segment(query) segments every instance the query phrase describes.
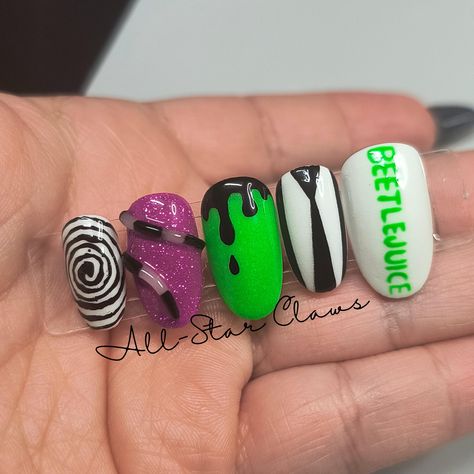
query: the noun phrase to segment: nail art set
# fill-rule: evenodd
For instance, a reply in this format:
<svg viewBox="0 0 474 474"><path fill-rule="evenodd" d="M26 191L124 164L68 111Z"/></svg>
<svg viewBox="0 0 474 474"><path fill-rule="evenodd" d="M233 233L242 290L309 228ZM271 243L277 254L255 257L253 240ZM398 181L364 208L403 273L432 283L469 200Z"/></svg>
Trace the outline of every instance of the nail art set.
<svg viewBox="0 0 474 474"><path fill-rule="evenodd" d="M413 147L403 144L380 144L360 150L347 159L341 170L339 184L334 174L324 166L311 165L299 167L284 174L277 183L274 200L268 186L251 177L234 177L216 183L207 190L201 202L201 221L204 238L200 238L192 208L186 200L176 194L158 193L141 197L120 214L119 221L127 235L126 249L120 251L117 231L110 221L101 216L85 215L74 218L65 224L62 235L67 277L80 314L89 327L96 329L110 329L119 323L126 305L126 271L132 278L135 292L149 317L164 327L182 327L199 311L203 284L203 249L207 256L207 264L221 298L233 313L245 319L260 319L271 313L280 298L283 280L283 247L295 279L310 292L330 292L343 283L348 257L347 232L355 259L363 276L373 289L387 298L404 298L421 290L429 275L433 252L433 223L427 182L421 156Z"/></svg>

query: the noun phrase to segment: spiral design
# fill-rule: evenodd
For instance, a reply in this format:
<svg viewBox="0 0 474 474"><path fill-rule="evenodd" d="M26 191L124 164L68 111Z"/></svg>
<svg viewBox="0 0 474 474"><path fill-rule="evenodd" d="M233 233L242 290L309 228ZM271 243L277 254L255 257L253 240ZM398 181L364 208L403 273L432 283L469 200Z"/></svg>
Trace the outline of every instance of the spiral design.
<svg viewBox="0 0 474 474"><path fill-rule="evenodd" d="M125 306L126 299L125 278L117 234L109 221L103 217L86 215L74 218L65 225L62 234L67 274L72 292L81 314L89 326L95 329L107 329L116 326L121 319Z"/></svg>

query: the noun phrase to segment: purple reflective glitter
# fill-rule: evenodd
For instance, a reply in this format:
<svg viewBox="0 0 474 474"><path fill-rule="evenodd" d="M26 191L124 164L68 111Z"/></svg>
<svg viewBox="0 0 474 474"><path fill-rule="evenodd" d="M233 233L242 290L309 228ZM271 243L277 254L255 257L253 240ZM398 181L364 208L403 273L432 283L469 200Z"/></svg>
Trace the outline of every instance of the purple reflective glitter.
<svg viewBox="0 0 474 474"><path fill-rule="evenodd" d="M152 266L157 274L165 281L177 304L180 315L178 320L174 320L168 313L167 309L160 297L150 286L141 279L135 276L135 281L140 298L146 310L153 320L165 327L180 327L187 324L193 314L197 313L202 289L202 276L201 253L199 249L188 245L170 242L160 239L145 238L132 230L128 230L127 252L133 257L141 262L145 262ZM142 196L130 206L129 212L137 219L161 226L168 229L198 235L195 220L190 206L185 199L175 194L167 193L160 193Z"/></svg>

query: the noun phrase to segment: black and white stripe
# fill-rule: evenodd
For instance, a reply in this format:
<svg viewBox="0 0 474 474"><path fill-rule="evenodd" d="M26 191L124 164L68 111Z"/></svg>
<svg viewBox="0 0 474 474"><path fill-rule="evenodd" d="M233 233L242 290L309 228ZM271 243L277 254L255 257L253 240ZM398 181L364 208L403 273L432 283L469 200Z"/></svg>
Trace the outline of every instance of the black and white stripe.
<svg viewBox="0 0 474 474"><path fill-rule="evenodd" d="M110 222L103 217L91 215L83 215L70 220L63 228L62 237L68 278L72 292L78 306L79 311L89 326L95 329L110 329L119 323L124 311L126 300L125 278L117 234Z"/></svg>
<svg viewBox="0 0 474 474"><path fill-rule="evenodd" d="M141 262L126 252L123 252L122 258L125 268L149 285L162 299L173 319L178 320L179 318L179 309L172 293L169 289L165 281L154 269L148 262Z"/></svg>
<svg viewBox="0 0 474 474"><path fill-rule="evenodd" d="M291 266L298 280L309 290L319 292L332 290L340 284L345 273L347 257L347 246L343 214L337 182L332 172L324 166L311 166L299 167L283 175L277 185L276 198L282 235L287 255Z"/></svg>
<svg viewBox="0 0 474 474"><path fill-rule="evenodd" d="M185 244L202 250L205 246L205 242L194 235L181 232L174 230L167 229L161 226L151 223L135 219L128 211L122 211L119 217L119 219L126 228L136 232L145 237L148 237L152 239L162 239L172 243Z"/></svg>

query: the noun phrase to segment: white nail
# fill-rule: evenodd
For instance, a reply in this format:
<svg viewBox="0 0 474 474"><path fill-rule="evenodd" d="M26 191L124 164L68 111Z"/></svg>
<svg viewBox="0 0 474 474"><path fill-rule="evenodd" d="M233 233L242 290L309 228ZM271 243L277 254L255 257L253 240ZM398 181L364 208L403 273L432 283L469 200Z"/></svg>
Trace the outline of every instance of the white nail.
<svg viewBox="0 0 474 474"><path fill-rule="evenodd" d="M368 283L379 293L390 298L401 298L409 296L420 290L428 278L432 261L433 247L433 230L431 208L426 178L421 158L417 150L407 144L390 143L371 146L357 152L347 159L341 170L341 195L348 233L359 268Z"/></svg>
<svg viewBox="0 0 474 474"><path fill-rule="evenodd" d="M283 175L277 186L276 198L282 235L289 261L294 272L300 282L309 290L319 292L332 290L340 284L345 272L347 253L347 247L342 209L336 180L330 170L323 166L310 165L297 168Z"/></svg>

